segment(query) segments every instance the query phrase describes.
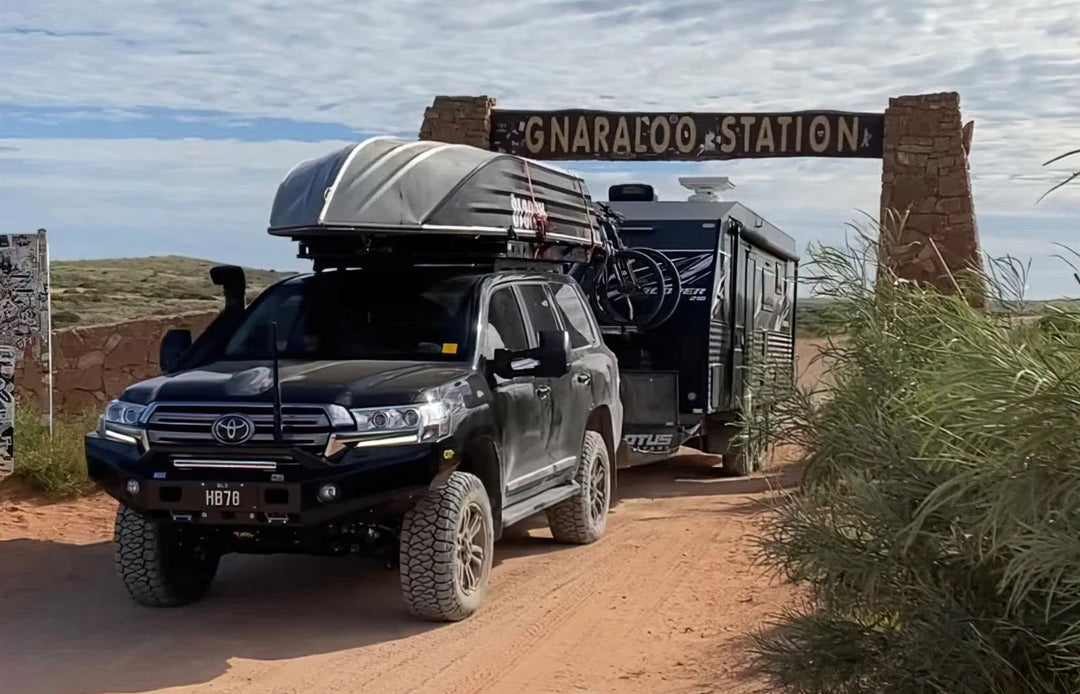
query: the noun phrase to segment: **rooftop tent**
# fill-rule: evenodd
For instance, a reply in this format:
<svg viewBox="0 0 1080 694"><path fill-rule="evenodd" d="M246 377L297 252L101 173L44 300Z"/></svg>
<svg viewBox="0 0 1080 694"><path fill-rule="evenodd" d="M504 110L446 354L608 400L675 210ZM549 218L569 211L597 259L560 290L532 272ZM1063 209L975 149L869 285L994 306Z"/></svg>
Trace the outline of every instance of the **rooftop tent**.
<svg viewBox="0 0 1080 694"><path fill-rule="evenodd" d="M269 228L271 234L296 237L344 237L355 232L418 232L514 235L564 243L594 245L595 223L590 196L583 180L561 170L514 156L466 146L433 142L375 138L295 166L280 185L273 204Z"/></svg>

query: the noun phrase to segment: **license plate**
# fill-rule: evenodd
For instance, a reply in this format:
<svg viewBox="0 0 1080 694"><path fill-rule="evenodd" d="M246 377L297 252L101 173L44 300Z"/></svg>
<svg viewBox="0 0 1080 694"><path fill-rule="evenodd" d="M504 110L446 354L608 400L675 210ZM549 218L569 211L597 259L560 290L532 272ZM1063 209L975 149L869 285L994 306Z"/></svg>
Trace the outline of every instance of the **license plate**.
<svg viewBox="0 0 1080 694"><path fill-rule="evenodd" d="M228 510L249 509L255 504L251 494L256 490L252 488L247 488L242 484L217 483L212 486L208 484L200 489L198 499L204 509Z"/></svg>
<svg viewBox="0 0 1080 694"><path fill-rule="evenodd" d="M215 490L205 490L205 505L209 508L238 508L240 505L240 493L239 489L233 490L227 490L215 489Z"/></svg>

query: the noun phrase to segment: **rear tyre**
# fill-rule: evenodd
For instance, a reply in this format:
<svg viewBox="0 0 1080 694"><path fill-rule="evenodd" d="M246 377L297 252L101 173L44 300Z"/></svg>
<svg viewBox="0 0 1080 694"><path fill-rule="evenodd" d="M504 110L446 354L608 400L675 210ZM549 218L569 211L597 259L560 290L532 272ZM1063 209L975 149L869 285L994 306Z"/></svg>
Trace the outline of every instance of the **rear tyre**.
<svg viewBox="0 0 1080 694"><path fill-rule="evenodd" d="M491 568L494 538L492 515L489 498L480 479L469 473L454 471L446 483L432 490L404 517L400 541L400 580L407 605L414 615L431 621L458 621L467 617L477 610L485 599Z"/></svg>
<svg viewBox="0 0 1080 694"><path fill-rule="evenodd" d="M741 434L741 426L738 421L727 418L715 418L707 422L707 430L702 439L705 452L723 456L723 469L731 474L738 476L746 476L752 474L756 467L753 458L749 455Z"/></svg>
<svg viewBox="0 0 1080 694"><path fill-rule="evenodd" d="M131 596L138 604L151 607L175 607L198 600L205 595L217 571L220 553L200 542L196 534L182 533L181 529L147 519L122 504L117 511L114 538L114 555L116 572Z"/></svg>
<svg viewBox="0 0 1080 694"><path fill-rule="evenodd" d="M604 533L611 498L612 486L612 468L609 454L603 438L597 431L586 431L584 441L575 478L579 486L578 492L572 497L548 509L547 514L550 529L555 540L566 543L587 544L596 541Z"/></svg>

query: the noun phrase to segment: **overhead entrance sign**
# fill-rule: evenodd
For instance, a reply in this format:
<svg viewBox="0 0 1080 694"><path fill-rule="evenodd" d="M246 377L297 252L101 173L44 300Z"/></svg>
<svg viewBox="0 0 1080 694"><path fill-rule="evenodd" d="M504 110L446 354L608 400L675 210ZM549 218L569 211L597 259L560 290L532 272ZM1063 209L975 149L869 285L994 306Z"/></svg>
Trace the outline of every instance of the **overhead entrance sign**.
<svg viewBox="0 0 1080 694"><path fill-rule="evenodd" d="M583 110L540 111L496 110L491 111L490 149L536 159L563 160L693 160L786 157L882 158L884 114L829 111L809 111L782 113L736 113L614 112Z"/></svg>

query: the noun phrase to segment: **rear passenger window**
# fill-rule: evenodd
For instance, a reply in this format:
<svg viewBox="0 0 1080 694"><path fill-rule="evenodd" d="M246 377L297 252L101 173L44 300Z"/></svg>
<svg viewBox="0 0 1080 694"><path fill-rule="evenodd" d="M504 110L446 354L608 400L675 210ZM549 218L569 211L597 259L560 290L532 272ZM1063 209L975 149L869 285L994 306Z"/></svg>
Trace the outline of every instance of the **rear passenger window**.
<svg viewBox="0 0 1080 694"><path fill-rule="evenodd" d="M595 344L596 338L589 317L588 309L584 304L574 286L569 284L559 284L554 287L556 304L562 315L568 331L572 348L577 348Z"/></svg>
<svg viewBox="0 0 1080 694"><path fill-rule="evenodd" d="M559 330L559 326L547 292L542 284L526 284L519 287L527 315L532 325L532 329L537 332Z"/></svg>
<svg viewBox="0 0 1080 694"><path fill-rule="evenodd" d="M483 343L482 354L487 359L493 359L495 350L500 348L515 351L526 350L529 346L524 325L516 298L510 289L504 288L495 291L491 296Z"/></svg>

